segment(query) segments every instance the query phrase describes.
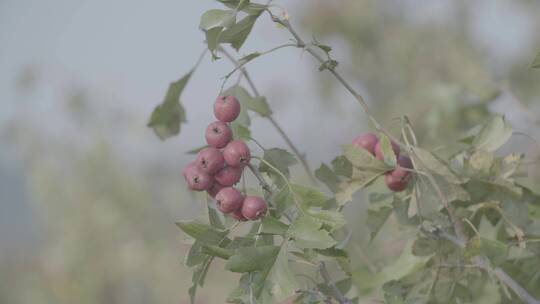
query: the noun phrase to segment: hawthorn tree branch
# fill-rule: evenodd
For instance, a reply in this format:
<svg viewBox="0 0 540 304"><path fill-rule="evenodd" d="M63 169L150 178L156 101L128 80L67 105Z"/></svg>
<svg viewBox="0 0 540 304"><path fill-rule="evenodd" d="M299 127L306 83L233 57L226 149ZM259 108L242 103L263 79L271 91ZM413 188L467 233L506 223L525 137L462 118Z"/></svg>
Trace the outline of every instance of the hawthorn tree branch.
<svg viewBox="0 0 540 304"><path fill-rule="evenodd" d="M298 149L283 129L271 114L266 117L292 151L299 160L304 170L313 184L317 186L317 181L313 174L308 162L307 161L304 154L299 151ZM226 56L236 67L243 75L254 94L256 98L257 97L261 96L258 90L248 72L246 68L242 65L226 50L222 47L218 45L218 50Z"/></svg>
<svg viewBox="0 0 540 304"><path fill-rule="evenodd" d="M326 285L330 286L332 290L337 301L341 304L352 304L352 301L343 295L332 280L327 270L325 262L321 262L320 265L320 272L323 279L324 280Z"/></svg>
<svg viewBox="0 0 540 304"><path fill-rule="evenodd" d="M512 289L521 300L528 304L540 304L540 301L536 299L531 295L521 286L505 272L500 268L492 269L485 257L480 256L475 258L475 262L479 267L491 272L503 283ZM408 151L412 150L402 143L382 127L380 123L372 116L368 106L363 97L333 68L327 68L330 72L353 96L360 104L363 110L378 131L386 135ZM304 41L294 29L287 18L281 19L273 15L271 11L267 9L272 21L282 25L288 30L297 42L297 47L302 48L314 57L319 63L323 64L327 61L308 45ZM463 248L467 243L467 238L463 230L462 224L455 216L452 209L446 200L445 206L453 223L454 229L458 237L452 237L453 242ZM440 196L442 192L431 174L428 178Z"/></svg>
<svg viewBox="0 0 540 304"><path fill-rule="evenodd" d="M510 288L524 303L529 304L540 304L540 300L535 298L525 289L502 269L503 268L497 267L493 268L491 267L487 258L483 256L476 256L473 260L475 266L488 272L494 275L501 282ZM446 232L439 229L436 229L434 232L426 232L439 238L445 239L465 250L467 243L461 239Z"/></svg>

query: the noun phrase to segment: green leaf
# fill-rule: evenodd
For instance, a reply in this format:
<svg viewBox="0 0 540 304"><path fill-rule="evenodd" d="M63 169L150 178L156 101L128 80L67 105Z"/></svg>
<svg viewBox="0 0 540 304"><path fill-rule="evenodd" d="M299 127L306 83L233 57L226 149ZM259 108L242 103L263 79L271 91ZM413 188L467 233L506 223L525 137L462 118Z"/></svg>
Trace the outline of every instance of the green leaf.
<svg viewBox="0 0 540 304"><path fill-rule="evenodd" d="M215 209L209 206L207 207L210 225L218 229L223 230L226 228L224 226L219 215Z"/></svg>
<svg viewBox="0 0 540 304"><path fill-rule="evenodd" d="M255 3L249 3L249 1L239 0L216 0L218 1L231 9L240 10L250 15L258 15L264 11L264 9L268 6L264 5Z"/></svg>
<svg viewBox="0 0 540 304"><path fill-rule="evenodd" d="M242 273L249 272L260 271L274 264L275 261L280 250L280 247L276 246L261 246L259 247L242 247L237 249L234 255L230 257L226 265L226 269L232 272L237 272Z"/></svg>
<svg viewBox="0 0 540 304"><path fill-rule="evenodd" d="M200 21L199 28L205 31L216 27L220 27L227 28L235 24L236 20L236 16L235 12L231 10L226 10L212 9L205 12L201 17Z"/></svg>
<svg viewBox="0 0 540 304"><path fill-rule="evenodd" d="M160 105L156 106L152 113L147 126L153 129L155 134L162 140L164 140L172 136L179 134L180 130L180 125L186 121L185 111L180 101L180 97L194 70L192 70L177 81L170 84L164 99Z"/></svg>
<svg viewBox="0 0 540 304"><path fill-rule="evenodd" d="M458 177L455 173L451 171L447 164L446 164L432 153L428 151L421 149L417 147L410 147L413 151L413 157L416 157L417 161L416 163L420 166L420 168L441 176L444 179L450 183L456 184L460 184L464 182L461 178Z"/></svg>
<svg viewBox="0 0 540 304"><path fill-rule="evenodd" d="M218 246L208 245L203 245L201 249L201 252L208 255L213 256L219 257L225 259L229 259L234 253L234 251L229 249L223 248Z"/></svg>
<svg viewBox="0 0 540 304"><path fill-rule="evenodd" d="M232 47L238 51L245 42L253 27L256 21L259 16L259 14L255 15L249 15L245 17L240 21L235 24L222 32L222 34L220 38L220 42L226 43L230 43Z"/></svg>
<svg viewBox="0 0 540 304"><path fill-rule="evenodd" d="M205 34L207 45L212 54L212 60L219 59L219 58L216 54L216 52L222 32L223 28L221 27L215 27L206 31Z"/></svg>
<svg viewBox="0 0 540 304"><path fill-rule="evenodd" d="M288 251L287 244L284 244L281 248L278 255L265 283L264 283L266 291L271 294L274 299L273 303L280 303L289 297L292 296L299 287L297 282L295 279L288 262Z"/></svg>
<svg viewBox="0 0 540 304"><path fill-rule="evenodd" d="M339 187L340 180L339 178L330 167L323 163L316 171L315 169L315 176L329 188L334 193L338 191Z"/></svg>
<svg viewBox="0 0 540 304"><path fill-rule="evenodd" d="M311 208L303 208L304 214L310 216L324 225L329 227L332 231L342 227L347 223L342 213L336 211L320 210L315 209Z"/></svg>
<svg viewBox="0 0 540 304"><path fill-rule="evenodd" d="M261 96L260 96L250 100L247 104L247 108L252 111L255 112L263 117L267 117L271 115L273 113L272 112L267 102L265 97Z"/></svg>
<svg viewBox="0 0 540 304"><path fill-rule="evenodd" d="M202 255L201 249L202 251L202 243L198 241L195 241L190 248L184 259L184 264L189 267L192 267L198 265L202 263L206 260L207 256L203 254Z"/></svg>
<svg viewBox="0 0 540 304"><path fill-rule="evenodd" d="M412 254L416 256L429 256L435 253L437 250L439 246L439 242L437 240L425 238L424 237L420 237L414 241L412 248Z"/></svg>
<svg viewBox="0 0 540 304"><path fill-rule="evenodd" d="M540 68L540 53L538 53L533 61L531 65L531 68Z"/></svg>
<svg viewBox="0 0 540 304"><path fill-rule="evenodd" d="M305 204L309 206L315 206L322 207L327 205L328 197L327 199L326 195L317 189L296 184L290 184L293 191L301 201Z"/></svg>
<svg viewBox="0 0 540 304"><path fill-rule="evenodd" d="M297 163L297 160L294 155L283 149L277 148L270 149L265 149L263 159L269 163L277 169L286 176L289 177L290 175L289 167ZM271 168L264 163L262 161L259 167L260 172L264 172L279 179L280 179L279 175Z"/></svg>
<svg viewBox="0 0 540 304"><path fill-rule="evenodd" d="M384 163L390 167L395 167L397 162L395 153L393 151L390 139L385 135L381 133L379 141L381 149L383 155L383 159Z"/></svg>
<svg viewBox="0 0 540 304"><path fill-rule="evenodd" d="M336 174L346 177L351 177L352 175L352 169L353 167L351 162L344 156L337 156L332 162L332 166Z"/></svg>
<svg viewBox="0 0 540 304"><path fill-rule="evenodd" d="M234 121L230 125L232 132L233 130L234 138L239 139L241 139L247 141L251 139L251 133L249 129L249 128L238 122Z"/></svg>
<svg viewBox="0 0 540 304"><path fill-rule="evenodd" d="M392 208L384 206L379 209L375 210L369 209L367 211L367 219L366 223L368 228L370 232L370 239L373 240L384 224L392 212Z"/></svg>
<svg viewBox="0 0 540 304"><path fill-rule="evenodd" d="M250 61L260 56L261 54L258 52L253 52L255 53L251 53L242 57L238 60L239 65L242 66L249 62Z"/></svg>
<svg viewBox="0 0 540 304"><path fill-rule="evenodd" d="M221 231L209 225L194 221L182 221L175 224L187 234L203 244L207 244L212 245L219 244L225 237L228 231Z"/></svg>
<svg viewBox="0 0 540 304"><path fill-rule="evenodd" d="M498 266L506 261L508 254L508 246L496 240L486 239L488 238L475 237L469 241L465 250L466 251L465 256L471 256L482 255L488 258L488 259L493 266Z"/></svg>
<svg viewBox="0 0 540 304"><path fill-rule="evenodd" d="M294 199L292 194L287 186L284 186L275 196L273 199L274 203L276 207L276 216L280 216L285 212L292 206L294 205Z"/></svg>
<svg viewBox="0 0 540 304"><path fill-rule="evenodd" d="M513 131L511 126L506 122L503 116L498 116L498 115L489 120L482 128L476 136L473 141L472 145L478 150L483 150L487 151L492 152L496 150L506 143L511 136Z"/></svg>
<svg viewBox="0 0 540 304"><path fill-rule="evenodd" d="M471 156L468 163L469 167L470 174L474 176L485 177L490 175L491 169L494 163L494 156L493 154L483 150L476 150Z"/></svg>
<svg viewBox="0 0 540 304"><path fill-rule="evenodd" d="M294 221L289 228L288 235L295 240L295 245L300 248L305 249L325 249L334 246L337 242L329 235L328 231L322 230L322 223L310 217L304 216L300 216L294 220Z"/></svg>
<svg viewBox="0 0 540 304"><path fill-rule="evenodd" d="M353 170L352 179L341 183L340 182L339 189L336 193L335 197L336 201L340 206L344 205L349 202L353 200L353 195L358 191L364 188L370 184L383 174L383 172L365 171L359 170L355 168Z"/></svg>
<svg viewBox="0 0 540 304"><path fill-rule="evenodd" d="M377 172L386 172L393 167L388 166L383 162L377 159L370 153L364 149L359 148L355 146L349 145L343 145L342 147L344 156L351 162L353 166L365 170L369 170Z"/></svg>
<svg viewBox="0 0 540 304"><path fill-rule="evenodd" d="M289 226L282 222L277 219L270 216L267 216L263 218L261 222L262 225L261 232L263 234L284 235L286 235L285 234L289 228Z"/></svg>

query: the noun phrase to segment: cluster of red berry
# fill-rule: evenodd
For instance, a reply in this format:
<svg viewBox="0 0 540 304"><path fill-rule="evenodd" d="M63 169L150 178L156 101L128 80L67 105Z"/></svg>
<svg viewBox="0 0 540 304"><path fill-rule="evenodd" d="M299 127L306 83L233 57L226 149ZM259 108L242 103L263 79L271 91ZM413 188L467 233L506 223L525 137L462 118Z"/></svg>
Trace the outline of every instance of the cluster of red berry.
<svg viewBox="0 0 540 304"><path fill-rule="evenodd" d="M392 148L397 160L397 166L393 169L385 173L385 183L389 189L395 192L399 192L406 189L412 176L409 170L413 168L413 166L410 158L404 155L400 155L400 148L398 144L392 141L391 144ZM352 143L355 146L365 149L378 159L383 160L384 158L378 137L372 133L365 133L354 139Z"/></svg>
<svg viewBox="0 0 540 304"><path fill-rule="evenodd" d="M218 120L209 124L206 130L205 137L209 147L202 149L197 155L196 160L188 164L182 172L190 190L201 191L206 190L209 195L216 199L217 208L222 212L229 215L238 221L256 220L266 213L267 209L266 203L262 198L254 196L244 196L239 190L232 187L240 180L245 166L249 164L251 156L248 146L242 140L232 140L233 134L228 124L236 119L240 112L240 103L234 96L219 96L216 100L214 106L214 115Z"/></svg>

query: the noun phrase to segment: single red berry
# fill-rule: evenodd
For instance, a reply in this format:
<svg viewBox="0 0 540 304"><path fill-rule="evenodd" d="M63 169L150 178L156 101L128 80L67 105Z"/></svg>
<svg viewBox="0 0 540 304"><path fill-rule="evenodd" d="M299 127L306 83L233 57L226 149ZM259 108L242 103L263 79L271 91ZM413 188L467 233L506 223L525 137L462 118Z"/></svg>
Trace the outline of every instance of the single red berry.
<svg viewBox="0 0 540 304"><path fill-rule="evenodd" d="M376 143L374 150L376 158L380 160L384 160L384 156L383 155L381 146L380 141ZM398 144L393 141L391 141L391 143L392 149L397 158L399 156L400 152L400 148Z"/></svg>
<svg viewBox="0 0 540 304"><path fill-rule="evenodd" d="M223 151L223 155L226 163L230 166L236 167L241 166L247 165L249 162L251 157L249 147L241 140L234 140L229 142Z"/></svg>
<svg viewBox="0 0 540 304"><path fill-rule="evenodd" d="M396 192L400 192L406 189L408 185L408 181L402 180L399 178L393 177L395 176L391 173L394 171L391 171L385 174L385 182L388 188L393 191Z"/></svg>
<svg viewBox="0 0 540 304"><path fill-rule="evenodd" d="M267 209L267 204L262 198L254 196L247 196L244 200L242 207L242 215L246 218L250 220L255 220L260 218L266 213Z"/></svg>
<svg viewBox="0 0 540 304"><path fill-rule="evenodd" d="M237 167L225 166L225 167L218 171L214 176L215 180L219 183L224 186L232 186L237 183L240 179L241 178L243 169L241 167Z"/></svg>
<svg viewBox="0 0 540 304"><path fill-rule="evenodd" d="M220 211L226 214L238 210L242 207L242 202L243 204L244 197L240 191L232 187L226 187L219 191L215 197L217 206Z"/></svg>
<svg viewBox="0 0 540 304"><path fill-rule="evenodd" d="M357 147L365 149L373 155L375 155L375 147L378 142L378 138L375 134L371 133L365 133L357 137L352 141L352 145L356 146Z"/></svg>
<svg viewBox="0 0 540 304"><path fill-rule="evenodd" d="M213 199L221 189L225 188L225 186L221 185L219 182L215 181L214 182L211 188L208 189L207 192Z"/></svg>
<svg viewBox="0 0 540 304"><path fill-rule="evenodd" d="M411 171L405 170L406 169L412 169L413 167L411 159L409 157L402 155L400 155L397 161L398 165L394 170L389 173L392 174L395 179L399 179L399 180L408 182L411 178L412 176Z"/></svg>
<svg viewBox="0 0 540 304"><path fill-rule="evenodd" d="M212 177L201 169L194 163L190 163L183 169L182 173L190 189L198 191L206 190L211 188L214 181Z"/></svg>
<svg viewBox="0 0 540 304"><path fill-rule="evenodd" d="M238 221L242 221L243 222L249 220L243 216L242 213L241 208L230 213L229 215L233 218Z"/></svg>
<svg viewBox="0 0 540 304"><path fill-rule="evenodd" d="M215 148L222 148L226 146L231 140L233 135L231 130L226 123L220 121L216 121L209 124L206 130L205 135L206 140L209 145Z"/></svg>
<svg viewBox="0 0 540 304"><path fill-rule="evenodd" d="M196 162L199 168L200 168L208 174L212 175L223 167L225 162L223 155L220 150L212 147L208 147L201 150L197 155Z"/></svg>
<svg viewBox="0 0 540 304"><path fill-rule="evenodd" d="M214 114L216 118L220 121L225 122L231 122L235 120L238 116L240 112L240 104L238 100L233 96L219 96L216 100L214 104Z"/></svg>

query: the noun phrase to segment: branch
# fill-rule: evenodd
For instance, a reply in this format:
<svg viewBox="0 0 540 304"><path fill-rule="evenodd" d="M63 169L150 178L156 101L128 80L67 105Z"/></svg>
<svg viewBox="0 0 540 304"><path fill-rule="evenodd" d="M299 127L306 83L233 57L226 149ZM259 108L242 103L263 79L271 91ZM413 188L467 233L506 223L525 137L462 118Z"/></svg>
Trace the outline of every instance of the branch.
<svg viewBox="0 0 540 304"><path fill-rule="evenodd" d="M268 183L266 182L258 170L250 163L247 165L259 182L260 186L266 191L270 194L272 194L272 190Z"/></svg>
<svg viewBox="0 0 540 304"><path fill-rule="evenodd" d="M344 296L331 279L325 264L326 263L322 262L320 264L320 272L322 277L325 282L326 285L330 286L334 293L335 297L338 301L341 304L352 304L352 301Z"/></svg>
<svg viewBox="0 0 540 304"><path fill-rule="evenodd" d="M478 256L473 259L475 265L479 268L483 269L488 272L493 274L501 282L510 288L524 303L529 304L540 304L540 301L535 298L501 268L497 267L493 268L489 265L489 261L483 256ZM430 232L426 232L440 238L445 239L453 243L464 250L467 244L458 238L446 232L439 229L434 230L436 231Z"/></svg>
<svg viewBox="0 0 540 304"><path fill-rule="evenodd" d="M299 160L303 168L307 174L311 182L316 185L317 181L315 178L309 165L305 158L304 154L300 153L300 152L285 132L272 115L265 116L280 135L295 155ZM242 65L228 52L222 47L218 45L218 50L226 56L240 71L244 76L255 96L257 97L261 96L249 74L246 68Z"/></svg>
<svg viewBox="0 0 540 304"><path fill-rule="evenodd" d="M531 296L528 292L500 268L491 269L484 257L476 257L475 262L479 267L491 272L503 283L510 287L526 304L540 304L540 301ZM380 123L372 116L364 99L333 67L327 70L329 70L333 75L353 96L360 104L363 110L378 131L382 132L401 146L406 148L408 152L410 148L403 144L382 127ZM454 229L458 237L448 238L453 242L463 248L466 244L467 238L463 231L462 223L455 216L451 207L442 193L439 187L431 174L429 174L428 178L442 199L443 197L443 202L453 223ZM316 59L322 64L326 61L319 54L306 44L294 29L287 18L280 19L273 15L271 11L267 10L273 21L282 25L289 31L296 41L299 47L304 49ZM323 272L323 268L321 268L321 273ZM348 303L342 302L339 303Z"/></svg>

